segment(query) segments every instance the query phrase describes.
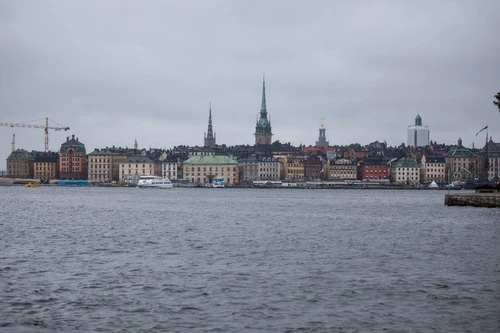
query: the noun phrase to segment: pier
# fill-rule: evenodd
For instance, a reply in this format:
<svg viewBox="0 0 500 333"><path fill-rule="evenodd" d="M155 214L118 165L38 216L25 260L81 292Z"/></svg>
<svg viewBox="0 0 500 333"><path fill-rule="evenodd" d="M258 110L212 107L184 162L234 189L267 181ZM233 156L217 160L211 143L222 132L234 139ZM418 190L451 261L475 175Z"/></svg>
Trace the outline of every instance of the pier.
<svg viewBox="0 0 500 333"><path fill-rule="evenodd" d="M463 206L486 207L494 208L496 207L500 207L500 193L496 192L497 193L469 193L445 194L445 205L452 206Z"/></svg>

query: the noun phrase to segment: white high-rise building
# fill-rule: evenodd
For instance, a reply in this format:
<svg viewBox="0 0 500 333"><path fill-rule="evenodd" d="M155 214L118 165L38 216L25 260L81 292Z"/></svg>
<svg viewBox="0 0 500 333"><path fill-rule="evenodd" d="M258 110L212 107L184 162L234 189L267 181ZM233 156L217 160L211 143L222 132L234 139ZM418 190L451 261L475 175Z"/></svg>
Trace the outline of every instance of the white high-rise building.
<svg viewBox="0 0 500 333"><path fill-rule="evenodd" d="M419 114L415 119L415 125L409 126L408 128L407 145L411 147L424 147L429 145L430 137L428 126L422 126L422 119Z"/></svg>

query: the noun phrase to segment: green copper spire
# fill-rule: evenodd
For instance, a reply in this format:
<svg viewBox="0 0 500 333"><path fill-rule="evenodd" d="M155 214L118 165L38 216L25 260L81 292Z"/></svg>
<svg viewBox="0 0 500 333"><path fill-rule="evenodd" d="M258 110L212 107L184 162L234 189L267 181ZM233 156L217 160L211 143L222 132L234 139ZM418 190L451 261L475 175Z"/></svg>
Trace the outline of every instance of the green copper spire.
<svg viewBox="0 0 500 333"><path fill-rule="evenodd" d="M266 102L265 85L265 77L263 77L262 100L261 105L260 116L256 124L256 129L254 134L256 139L256 144L270 144L272 136L270 119L268 119Z"/></svg>
<svg viewBox="0 0 500 333"><path fill-rule="evenodd" d="M422 126L422 119L418 113L417 116L415 119L415 126Z"/></svg>
<svg viewBox="0 0 500 333"><path fill-rule="evenodd" d="M266 100L265 89L265 75L263 78L263 82L262 99L261 108L260 113L261 111L261 117L267 114Z"/></svg>

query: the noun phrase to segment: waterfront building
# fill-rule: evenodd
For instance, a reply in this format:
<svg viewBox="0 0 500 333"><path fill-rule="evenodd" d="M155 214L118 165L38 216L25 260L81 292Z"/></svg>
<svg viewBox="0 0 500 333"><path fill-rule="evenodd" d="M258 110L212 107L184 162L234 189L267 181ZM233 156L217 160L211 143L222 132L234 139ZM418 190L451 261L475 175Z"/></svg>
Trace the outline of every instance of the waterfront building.
<svg viewBox="0 0 500 333"><path fill-rule="evenodd" d="M174 156L167 155L165 159L162 159L160 164L161 176L165 178L167 178L171 180L175 180L179 179L178 174L179 176L179 172L180 165L179 158L178 158Z"/></svg>
<svg viewBox="0 0 500 333"><path fill-rule="evenodd" d="M256 127L254 135L255 135L255 144L271 144L272 138L271 123L267 115L266 97L265 90L265 80L263 80L262 99L261 105L260 116L256 123Z"/></svg>
<svg viewBox="0 0 500 333"><path fill-rule="evenodd" d="M12 178L33 178L34 159L31 153L23 149L15 149L7 158L7 177Z"/></svg>
<svg viewBox="0 0 500 333"><path fill-rule="evenodd" d="M446 165L444 156L436 155L429 155L423 154L421 162L421 179L423 183L431 183L433 180L437 183L442 182L446 182Z"/></svg>
<svg viewBox="0 0 500 333"><path fill-rule="evenodd" d="M447 179L451 179L453 181L465 181L465 180L477 178L474 168L476 157L472 151L466 148L462 144L462 140L463 139L459 138L456 146L452 147L448 153L445 157L446 169L446 173Z"/></svg>
<svg viewBox="0 0 500 333"><path fill-rule="evenodd" d="M422 119L419 114L415 119L415 124L408 127L407 136L407 145L410 147L424 147L429 145L429 140L430 136L428 126L422 126Z"/></svg>
<svg viewBox="0 0 500 333"><path fill-rule="evenodd" d="M493 142L491 136L489 140L485 145L477 154L477 165L478 175L481 180L494 181L500 179L500 144Z"/></svg>
<svg viewBox="0 0 500 333"><path fill-rule="evenodd" d="M210 102L209 110L209 114L208 127L207 131L204 136L204 146L207 147L212 147L216 146L216 136L214 132L213 133L212 122L211 104Z"/></svg>
<svg viewBox="0 0 500 333"><path fill-rule="evenodd" d="M327 160L323 158L323 156L316 154L310 154L305 156L304 165L304 178L307 180L313 180L326 179L328 174L325 174L325 167Z"/></svg>
<svg viewBox="0 0 500 333"><path fill-rule="evenodd" d="M404 185L418 185L420 182L420 168L416 160L409 157L404 157L392 163L390 170L390 176L391 183L395 184Z"/></svg>
<svg viewBox="0 0 500 333"><path fill-rule="evenodd" d="M145 176L156 175L155 170L155 165L154 161L147 156L139 155L134 155L128 157L122 161L119 165L119 182L127 184L137 184L140 176Z"/></svg>
<svg viewBox="0 0 500 333"><path fill-rule="evenodd" d="M342 180L344 181L349 180L356 180L358 171L357 170L357 164L355 160L345 159L336 159L330 160L329 167L329 180Z"/></svg>
<svg viewBox="0 0 500 333"><path fill-rule="evenodd" d="M319 130L319 134L318 141L316 141L315 146L317 148L325 148L329 147L329 143L326 139L326 130L324 126L324 123L322 122L320 127Z"/></svg>
<svg viewBox="0 0 500 333"><path fill-rule="evenodd" d="M99 149L97 148L92 152L88 154L88 178L90 182L106 183L109 182L118 182L120 179L119 167L120 163L126 159L128 155L134 151L128 148L114 147L115 146Z"/></svg>
<svg viewBox="0 0 500 333"><path fill-rule="evenodd" d="M85 145L78 140L73 133L71 140L68 136L67 139L61 146L59 153L59 171L61 179L73 179L84 180L88 178L87 167L87 161Z"/></svg>
<svg viewBox="0 0 500 333"><path fill-rule="evenodd" d="M193 152L191 156L183 163L182 169L183 177L193 183L202 184L211 184L216 176L224 179L225 184L231 185L239 182L238 175L238 162L234 160L231 156L225 155L217 155L212 152Z"/></svg>
<svg viewBox="0 0 500 333"><path fill-rule="evenodd" d="M42 180L46 181L59 178L58 165L58 160L59 156L57 152L48 152L32 151L32 155L34 159L34 164L33 169L34 171L33 178Z"/></svg>
<svg viewBox="0 0 500 333"><path fill-rule="evenodd" d="M387 165L387 161L381 158L366 158L358 167L358 180L372 180L376 181L383 180L389 180L389 166Z"/></svg>
<svg viewBox="0 0 500 333"><path fill-rule="evenodd" d="M277 157L280 162L282 166L282 173L284 180L304 180L305 178L304 168L305 156L303 155L288 155L284 156L282 155Z"/></svg>
<svg viewBox="0 0 500 333"><path fill-rule="evenodd" d="M278 159L270 155L255 155L255 154L247 158L243 158L238 160L239 173L239 177L240 181L253 181L276 180L280 180L281 169L281 165Z"/></svg>

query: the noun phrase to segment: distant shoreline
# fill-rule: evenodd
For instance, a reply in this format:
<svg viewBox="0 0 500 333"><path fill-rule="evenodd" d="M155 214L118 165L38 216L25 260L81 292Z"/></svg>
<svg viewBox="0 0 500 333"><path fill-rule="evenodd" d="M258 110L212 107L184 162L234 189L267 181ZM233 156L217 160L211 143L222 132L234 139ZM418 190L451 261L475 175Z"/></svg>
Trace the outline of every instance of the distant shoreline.
<svg viewBox="0 0 500 333"><path fill-rule="evenodd" d="M253 186L245 185L227 186L223 189L264 189L297 190L313 189L316 190L427 190L448 191L448 188L444 187L432 188L421 186L382 185L384 186L374 185L355 184L357 185L350 184L334 186L310 186L301 184L300 186ZM0 180L0 187L19 186L24 186L31 182L35 182L38 187L92 187L115 188L137 188L134 186L128 186L120 184L97 184L79 185L59 184L55 183L45 184L39 184L38 182L25 180L19 181L4 181ZM191 189L211 189L214 187L206 186L174 186L174 189L182 188ZM450 191L469 191L465 189L450 189Z"/></svg>

